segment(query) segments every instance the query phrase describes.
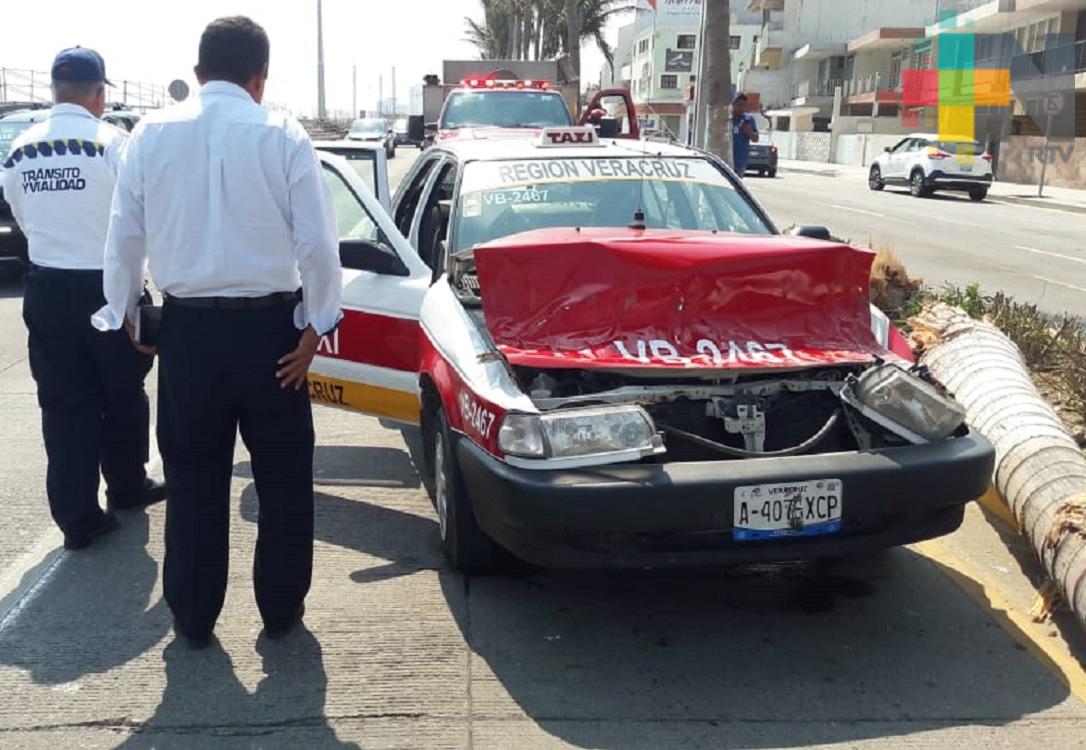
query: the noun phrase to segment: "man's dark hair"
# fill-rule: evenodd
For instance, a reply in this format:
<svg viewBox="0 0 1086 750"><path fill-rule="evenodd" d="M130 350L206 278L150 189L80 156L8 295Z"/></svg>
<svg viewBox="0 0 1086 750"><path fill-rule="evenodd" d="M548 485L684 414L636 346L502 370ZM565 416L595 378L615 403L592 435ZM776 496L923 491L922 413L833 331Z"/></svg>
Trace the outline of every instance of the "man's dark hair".
<svg viewBox="0 0 1086 750"><path fill-rule="evenodd" d="M747 102L749 97L744 93L739 93L734 97L733 103Z"/></svg>
<svg viewBox="0 0 1086 750"><path fill-rule="evenodd" d="M269 61L270 45L268 37L264 29L250 18L243 16L219 18L208 25L201 36L197 69L198 74L209 80L224 80L244 87L256 75L264 70Z"/></svg>

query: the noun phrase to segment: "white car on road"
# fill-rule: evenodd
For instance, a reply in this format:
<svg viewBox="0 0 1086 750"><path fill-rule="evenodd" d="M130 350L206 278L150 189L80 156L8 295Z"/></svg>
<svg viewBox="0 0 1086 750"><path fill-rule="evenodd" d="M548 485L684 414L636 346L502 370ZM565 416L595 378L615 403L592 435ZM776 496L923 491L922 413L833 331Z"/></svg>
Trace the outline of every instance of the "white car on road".
<svg viewBox="0 0 1086 750"><path fill-rule="evenodd" d="M966 191L973 201L984 201L992 182L992 157L976 141L940 139L936 134L915 133L905 137L874 160L870 168L869 183L871 190L880 191L888 185L908 186L914 197L928 197L936 191Z"/></svg>

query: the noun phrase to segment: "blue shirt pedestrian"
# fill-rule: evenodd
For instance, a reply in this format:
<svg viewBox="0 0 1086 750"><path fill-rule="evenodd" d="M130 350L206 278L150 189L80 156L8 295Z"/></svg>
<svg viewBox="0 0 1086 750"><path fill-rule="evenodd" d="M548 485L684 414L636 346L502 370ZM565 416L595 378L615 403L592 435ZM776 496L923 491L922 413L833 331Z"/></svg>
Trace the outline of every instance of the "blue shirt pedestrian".
<svg viewBox="0 0 1086 750"><path fill-rule="evenodd" d="M745 114L733 115L732 120L733 162L737 174L741 176L745 173L750 154L750 146L752 139L756 141L758 132L756 120L751 114ZM749 124L749 129L745 126Z"/></svg>

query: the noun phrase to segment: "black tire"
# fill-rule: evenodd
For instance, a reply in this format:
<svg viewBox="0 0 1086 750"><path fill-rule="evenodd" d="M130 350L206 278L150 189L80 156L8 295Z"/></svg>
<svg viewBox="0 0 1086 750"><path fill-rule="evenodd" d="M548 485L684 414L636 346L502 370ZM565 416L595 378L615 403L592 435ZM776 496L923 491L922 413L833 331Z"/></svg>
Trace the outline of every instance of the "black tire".
<svg viewBox="0 0 1086 750"><path fill-rule="evenodd" d="M425 438L432 441L426 452L431 458L428 470L433 501L438 515L442 550L451 565L462 572L476 574L492 574L517 571L521 566L518 560L488 537L478 524L460 470L450 429L443 409L439 408L428 429L424 424Z"/></svg>
<svg viewBox="0 0 1086 750"><path fill-rule="evenodd" d="M988 194L988 188L977 188L969 191L970 200L974 202L981 202L985 200Z"/></svg>
<svg viewBox="0 0 1086 750"><path fill-rule="evenodd" d="M869 175L869 188L873 191L882 191L885 187L885 183L882 178L881 173L881 168L876 164L871 167Z"/></svg>
<svg viewBox="0 0 1086 750"><path fill-rule="evenodd" d="M759 169L758 172L759 177L765 178L763 177L765 177L767 173L765 169Z"/></svg>
<svg viewBox="0 0 1086 750"><path fill-rule="evenodd" d="M928 197L932 191L927 185L923 172L917 168L910 177L910 192L913 197L922 198Z"/></svg>

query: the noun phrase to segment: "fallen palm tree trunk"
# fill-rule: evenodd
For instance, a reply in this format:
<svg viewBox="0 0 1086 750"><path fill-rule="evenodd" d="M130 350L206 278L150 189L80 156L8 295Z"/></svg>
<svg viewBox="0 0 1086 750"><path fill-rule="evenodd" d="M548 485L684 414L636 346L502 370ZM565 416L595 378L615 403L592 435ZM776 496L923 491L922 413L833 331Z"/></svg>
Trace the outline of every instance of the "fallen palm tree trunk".
<svg viewBox="0 0 1086 750"><path fill-rule="evenodd" d="M914 345L922 351L921 361L956 397L966 410L969 424L993 443L997 454L995 483L1055 584L1081 624L1086 628L1086 456L1066 431L1059 416L1038 392L1016 346L992 324L972 319L962 310L939 303L912 320Z"/></svg>

